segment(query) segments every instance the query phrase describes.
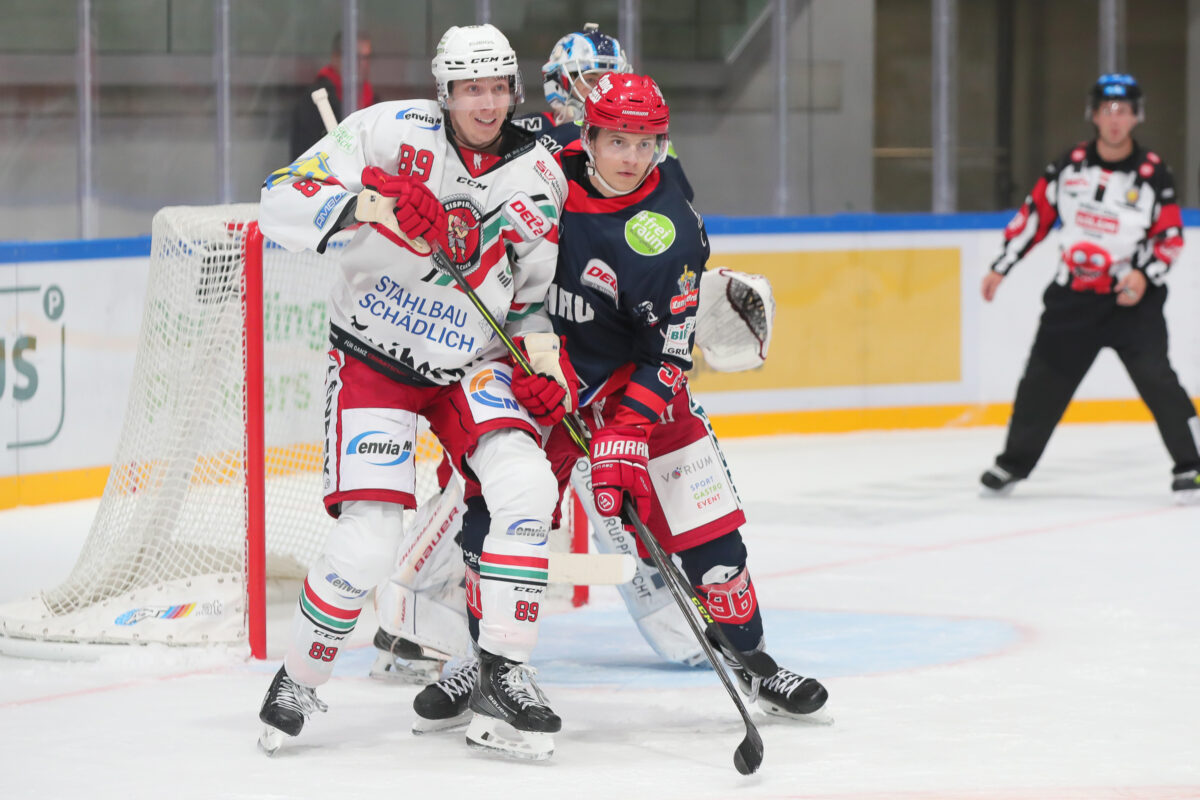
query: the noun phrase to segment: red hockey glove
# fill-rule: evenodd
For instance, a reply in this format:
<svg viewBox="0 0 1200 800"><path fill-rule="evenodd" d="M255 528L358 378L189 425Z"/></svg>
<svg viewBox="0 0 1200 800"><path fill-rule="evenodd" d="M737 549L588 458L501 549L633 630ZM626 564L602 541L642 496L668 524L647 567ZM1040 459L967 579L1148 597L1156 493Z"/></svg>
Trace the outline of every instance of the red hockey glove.
<svg viewBox="0 0 1200 800"><path fill-rule="evenodd" d="M564 399L568 395L567 391L548 375L542 374L528 375L518 369L513 373L512 386L513 393L520 404L527 409L540 425L551 426L562 420L566 413Z"/></svg>
<svg viewBox="0 0 1200 800"><path fill-rule="evenodd" d="M639 517L644 521L648 520L651 508L651 485L648 469L648 438L644 429L638 426L620 425L603 427L592 437L590 451L593 498L597 509L602 516L616 516L620 514L623 493L627 492L633 500Z"/></svg>
<svg viewBox="0 0 1200 800"><path fill-rule="evenodd" d="M365 189L396 200L393 212L399 229L409 239L421 238L432 247L440 247L444 250L448 250L446 211L440 200L423 182L409 176L388 174L378 167L367 166L362 172L361 181Z"/></svg>
<svg viewBox="0 0 1200 800"><path fill-rule="evenodd" d="M522 337L517 337L514 341L524 354L536 373L530 376L518 367L514 371L511 387L516 398L534 417L539 424L547 426L557 424L565 414L577 408L579 380L566 354L565 343L553 333L535 333Z"/></svg>

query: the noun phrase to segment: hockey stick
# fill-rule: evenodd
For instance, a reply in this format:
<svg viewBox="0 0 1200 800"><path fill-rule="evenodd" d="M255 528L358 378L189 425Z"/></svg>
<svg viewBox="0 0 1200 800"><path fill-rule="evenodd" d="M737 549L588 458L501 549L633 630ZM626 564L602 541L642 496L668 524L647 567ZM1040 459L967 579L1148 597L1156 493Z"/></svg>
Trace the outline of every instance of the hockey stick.
<svg viewBox="0 0 1200 800"><path fill-rule="evenodd" d="M613 585L628 582L635 574L636 564L631 556L623 554L604 554L553 552L549 556L548 583L599 585ZM397 578L400 583L409 584L415 576L417 559L434 541L452 516L455 507L462 497L462 488L452 481L458 491L448 497L445 489L439 493L434 514L418 537L401 556L398 563L404 565L403 572ZM368 220L381 222L416 250L431 250L424 242L410 239L400 231L391 212L394 201L371 192L370 201L379 208L366 212ZM312 92L311 97L328 132L332 132L338 124L329 101L327 89L321 88ZM523 368L530 369L526 362Z"/></svg>
<svg viewBox="0 0 1200 800"><path fill-rule="evenodd" d="M739 773L746 775L756 772L761 765L764 753L763 741L720 658L716 653L710 640L710 636L746 670L753 676L773 675L778 668L766 653L757 653L753 662L733 646L696 594L639 517L629 498L626 494L621 508L626 523L632 525L667 585L672 596L699 642L710 664L737 708L745 724L746 735L734 753L734 764ZM527 375L535 372L522 352L477 295L456 265L447 258L434 258L435 262L450 275L497 335L513 359ZM587 436L579 419L572 413L561 420L571 437L585 455L589 454ZM695 613L706 622L702 629Z"/></svg>
<svg viewBox="0 0 1200 800"><path fill-rule="evenodd" d="M338 122L333 112L328 96L328 91L324 88L319 88L310 94L326 129L326 133L331 132L337 127Z"/></svg>

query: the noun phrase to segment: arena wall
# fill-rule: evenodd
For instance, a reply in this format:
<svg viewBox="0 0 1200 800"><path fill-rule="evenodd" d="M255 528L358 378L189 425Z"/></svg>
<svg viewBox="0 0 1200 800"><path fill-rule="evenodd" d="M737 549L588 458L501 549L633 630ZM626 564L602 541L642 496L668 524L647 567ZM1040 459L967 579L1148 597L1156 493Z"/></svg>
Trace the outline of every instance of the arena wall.
<svg viewBox="0 0 1200 800"><path fill-rule="evenodd" d="M858 214L799 218L712 218L707 222L714 254L710 263L768 275L778 304L771 354L763 369L737 374L715 373L699 361L691 383L721 436L1004 424L1036 328L1044 287L1050 281L1058 255L1054 233L1005 280L993 304L981 301L979 282L998 248L1006 214L914 215ZM112 240L0 244L0 508L97 496L102 492L122 425L128 385L132 377L149 260L149 237ZM1169 277L1171 297L1167 304L1173 362L1188 393L1200 398L1200 251L1187 247ZM1114 353L1105 351L1084 381L1066 421L1130 421L1150 419ZM1188 212L1186 237L1200 236L1200 212ZM314 419L314 441L319 440L320 419Z"/></svg>

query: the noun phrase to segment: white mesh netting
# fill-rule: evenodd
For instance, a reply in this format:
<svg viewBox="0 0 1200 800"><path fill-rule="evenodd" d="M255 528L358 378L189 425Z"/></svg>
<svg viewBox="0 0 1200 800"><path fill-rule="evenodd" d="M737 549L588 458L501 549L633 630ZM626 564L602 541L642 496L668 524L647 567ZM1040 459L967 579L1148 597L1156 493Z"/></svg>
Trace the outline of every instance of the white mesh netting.
<svg viewBox="0 0 1200 800"><path fill-rule="evenodd" d="M243 309L241 288L247 227L256 217L256 204L165 208L154 217L149 278L133 381L113 467L87 541L67 581L32 600L0 608L0 630L8 637L87 642L165 641L174 644L243 640L245 635L244 564L246 546ZM302 578L332 524L321 504L321 445L328 324L324 301L334 272L327 256L289 253L268 243L263 253L263 305L267 578ZM426 431L418 444L418 497L433 491L440 447Z"/></svg>

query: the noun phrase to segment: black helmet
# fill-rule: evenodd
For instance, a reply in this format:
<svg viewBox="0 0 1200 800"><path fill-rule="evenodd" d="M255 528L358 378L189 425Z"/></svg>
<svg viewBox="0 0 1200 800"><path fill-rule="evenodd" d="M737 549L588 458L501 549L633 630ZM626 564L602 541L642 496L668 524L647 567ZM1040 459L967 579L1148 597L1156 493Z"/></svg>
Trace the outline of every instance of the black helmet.
<svg viewBox="0 0 1200 800"><path fill-rule="evenodd" d="M1144 117L1142 102L1143 94L1139 84L1132 75L1121 73L1108 73L1100 76L1090 90L1088 96L1088 103L1085 116L1090 122L1092 113L1105 101L1114 102L1124 101L1130 103L1140 122Z"/></svg>

